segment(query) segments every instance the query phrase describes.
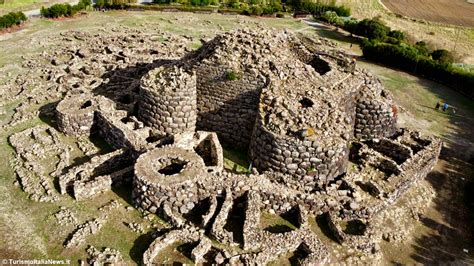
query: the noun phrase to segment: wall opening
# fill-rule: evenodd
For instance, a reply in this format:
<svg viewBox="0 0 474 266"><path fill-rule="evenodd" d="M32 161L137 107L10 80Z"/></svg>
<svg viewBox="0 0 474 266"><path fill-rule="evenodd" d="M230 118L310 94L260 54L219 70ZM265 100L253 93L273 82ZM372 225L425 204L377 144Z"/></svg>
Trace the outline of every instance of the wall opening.
<svg viewBox="0 0 474 266"><path fill-rule="evenodd" d="M309 108L313 107L314 103L312 100L306 97L303 97L299 102L303 108Z"/></svg>
<svg viewBox="0 0 474 266"><path fill-rule="evenodd" d="M315 56L309 63L309 65L313 67L313 69L321 75L323 75L330 71L331 69L328 62L325 61L321 59L317 56Z"/></svg>
<svg viewBox="0 0 474 266"><path fill-rule="evenodd" d="M126 94L122 96L117 100L121 103L126 104L131 104L133 102L133 98L130 94Z"/></svg>
<svg viewBox="0 0 474 266"><path fill-rule="evenodd" d="M81 105L81 107L79 108L84 109L85 109L91 106L92 106L92 102L93 101L89 100L85 102Z"/></svg>
<svg viewBox="0 0 474 266"><path fill-rule="evenodd" d="M205 164L205 166L217 166L217 159L215 154L213 154L212 147L212 143L210 137L206 137L202 142L200 142L194 150L203 160Z"/></svg>
<svg viewBox="0 0 474 266"><path fill-rule="evenodd" d="M172 175L180 173L184 168L187 164L187 162L175 159L176 160L173 160L169 163L165 165L165 166L158 170L159 173L165 175Z"/></svg>

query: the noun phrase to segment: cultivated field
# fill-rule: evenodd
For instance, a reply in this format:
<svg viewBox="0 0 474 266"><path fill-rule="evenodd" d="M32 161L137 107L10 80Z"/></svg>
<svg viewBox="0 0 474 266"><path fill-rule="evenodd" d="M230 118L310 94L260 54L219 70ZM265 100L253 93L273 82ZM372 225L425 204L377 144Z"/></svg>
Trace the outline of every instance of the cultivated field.
<svg viewBox="0 0 474 266"><path fill-rule="evenodd" d="M406 32L409 36L416 40L422 40L426 41L434 48L443 48L449 50L456 48L455 51L458 56L457 63L474 64L474 54L471 52L474 51L474 27L462 27L421 20L411 19L404 17L400 17L389 11L377 0L338 0L337 4L343 4L351 8L354 17L360 19L381 16L382 20L388 24L392 28ZM433 2L433 0L423 0L426 2ZM474 13L471 12L471 17L474 17ZM457 0L452 2L463 1ZM415 1L410 0L410 3ZM403 2L402 0L397 1Z"/></svg>
<svg viewBox="0 0 474 266"><path fill-rule="evenodd" d="M382 0L383 4L393 12L399 14L410 17L431 21L457 25L470 26L474 26L474 4L469 3L465 0L417 0L413 1L401 0Z"/></svg>

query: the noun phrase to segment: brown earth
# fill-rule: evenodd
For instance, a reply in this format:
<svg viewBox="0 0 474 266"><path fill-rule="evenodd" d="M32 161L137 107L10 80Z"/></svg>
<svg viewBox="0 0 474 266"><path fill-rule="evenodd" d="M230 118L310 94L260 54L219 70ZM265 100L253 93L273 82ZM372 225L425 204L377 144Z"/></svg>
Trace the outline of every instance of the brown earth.
<svg viewBox="0 0 474 266"><path fill-rule="evenodd" d="M474 5L465 0L382 0L383 4L394 13L406 16L424 20L449 24L473 27L474 25Z"/></svg>

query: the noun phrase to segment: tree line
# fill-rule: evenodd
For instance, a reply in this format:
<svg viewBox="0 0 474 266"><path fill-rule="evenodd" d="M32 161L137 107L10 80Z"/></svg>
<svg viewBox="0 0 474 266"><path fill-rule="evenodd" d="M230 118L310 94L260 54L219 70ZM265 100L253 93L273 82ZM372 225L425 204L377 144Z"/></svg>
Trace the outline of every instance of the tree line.
<svg viewBox="0 0 474 266"><path fill-rule="evenodd" d="M44 7L40 8L40 13L42 17L51 18L65 17L69 17L73 16L78 12L85 9L86 7L91 5L91 0L80 0L78 4L74 5L71 5L67 3L63 4L55 4L48 8Z"/></svg>
<svg viewBox="0 0 474 266"><path fill-rule="evenodd" d="M443 84L467 96L471 99L474 99L474 73L468 70L454 65L454 57L452 53L445 49L430 49L425 41L410 42L402 31L394 30L387 26L378 18L358 20L351 18L343 18L333 11L327 11L314 17L342 28L354 35L364 37L361 42L361 47L365 58L390 66L395 67Z"/></svg>

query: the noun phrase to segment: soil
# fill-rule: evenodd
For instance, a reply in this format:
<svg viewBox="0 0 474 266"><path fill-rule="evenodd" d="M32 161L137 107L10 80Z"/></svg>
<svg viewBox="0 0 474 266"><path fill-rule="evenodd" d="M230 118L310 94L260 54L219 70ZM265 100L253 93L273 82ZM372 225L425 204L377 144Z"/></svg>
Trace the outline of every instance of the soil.
<svg viewBox="0 0 474 266"><path fill-rule="evenodd" d="M5 29L0 29L0 35L7 34L7 33L11 33L22 30L25 27L25 23L23 23L19 25L14 25Z"/></svg>
<svg viewBox="0 0 474 266"><path fill-rule="evenodd" d="M383 4L394 13L410 17L424 20L449 24L473 27L474 25L474 5L465 0L387 0L382 0Z"/></svg>

